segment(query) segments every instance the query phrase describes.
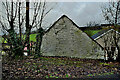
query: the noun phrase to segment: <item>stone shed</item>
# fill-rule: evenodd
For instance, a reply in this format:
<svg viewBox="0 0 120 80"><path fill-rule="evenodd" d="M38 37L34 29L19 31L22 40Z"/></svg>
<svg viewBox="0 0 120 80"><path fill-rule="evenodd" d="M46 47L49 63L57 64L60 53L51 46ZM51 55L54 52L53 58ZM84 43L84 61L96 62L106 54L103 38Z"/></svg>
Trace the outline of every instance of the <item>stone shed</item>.
<svg viewBox="0 0 120 80"><path fill-rule="evenodd" d="M42 52L44 56L65 56L69 57L86 58L99 59L103 58L103 54L104 55L101 47L89 37L88 36L88 35L81 30L80 29L72 20L65 15L64 15L61 17L48 29L43 37L42 42L41 48L41 52Z"/></svg>
<svg viewBox="0 0 120 80"><path fill-rule="evenodd" d="M118 41L117 43L120 48L120 39L119 41L120 34L119 32L113 29L106 29L104 30L103 30L92 36L92 38L104 48L106 54L106 58L107 60L108 56L107 52L114 52L114 58L115 60L117 56L118 54L117 46L116 48L114 37L116 33L116 38Z"/></svg>
<svg viewBox="0 0 120 80"><path fill-rule="evenodd" d="M116 39L117 37L117 40L120 35L120 33L117 31L113 29L105 29L107 30L103 30L92 36L92 38L104 48L106 47L107 45L107 47L111 47L112 46L110 45L115 46L114 39L113 37L116 32ZM118 45L120 45L120 39L118 42ZM106 46L105 45L105 39L107 41L106 44Z"/></svg>

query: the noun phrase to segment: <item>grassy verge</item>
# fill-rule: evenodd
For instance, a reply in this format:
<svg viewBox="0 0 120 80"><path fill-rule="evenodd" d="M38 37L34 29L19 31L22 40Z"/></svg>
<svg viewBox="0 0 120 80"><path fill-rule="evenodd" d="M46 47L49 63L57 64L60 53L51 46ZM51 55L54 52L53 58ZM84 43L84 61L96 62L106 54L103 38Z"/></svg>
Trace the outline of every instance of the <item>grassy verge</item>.
<svg viewBox="0 0 120 80"><path fill-rule="evenodd" d="M92 36L97 33L101 31L102 30L85 30L84 32L88 34L90 36Z"/></svg>

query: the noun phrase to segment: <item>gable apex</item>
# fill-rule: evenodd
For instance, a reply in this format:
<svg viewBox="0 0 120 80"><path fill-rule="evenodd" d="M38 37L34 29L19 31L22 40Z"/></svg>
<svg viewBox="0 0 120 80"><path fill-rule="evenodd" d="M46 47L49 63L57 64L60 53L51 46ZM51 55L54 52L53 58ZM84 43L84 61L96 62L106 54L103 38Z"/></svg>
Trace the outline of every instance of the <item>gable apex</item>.
<svg viewBox="0 0 120 80"><path fill-rule="evenodd" d="M65 15L61 15L57 20L58 21L63 18L68 18L66 19L73 20L71 19L67 16L68 15L63 14Z"/></svg>
<svg viewBox="0 0 120 80"><path fill-rule="evenodd" d="M71 21L73 25L74 25L79 29L81 30L79 26L77 24L76 26L76 22L75 24L73 20L72 22L72 18L71 20L68 16L65 15L63 15L55 21L46 32L46 33L49 32L52 27L57 23L58 23L58 21L64 18L66 18Z"/></svg>
<svg viewBox="0 0 120 80"><path fill-rule="evenodd" d="M65 17L69 19L68 16L64 15L63 15L58 19L64 18Z"/></svg>
<svg viewBox="0 0 120 80"><path fill-rule="evenodd" d="M80 28L71 18L66 15L62 15L58 20L58 21L63 18L66 18L70 20L73 24L74 25L78 28L80 29Z"/></svg>

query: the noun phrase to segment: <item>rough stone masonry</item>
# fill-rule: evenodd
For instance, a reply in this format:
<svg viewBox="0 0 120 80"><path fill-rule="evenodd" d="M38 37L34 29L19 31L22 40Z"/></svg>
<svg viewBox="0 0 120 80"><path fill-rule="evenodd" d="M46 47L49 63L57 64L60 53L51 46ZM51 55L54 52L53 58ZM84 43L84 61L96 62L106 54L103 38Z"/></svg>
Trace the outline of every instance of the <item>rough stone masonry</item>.
<svg viewBox="0 0 120 80"><path fill-rule="evenodd" d="M87 36L88 35L81 31L78 26L70 19L66 16L64 15L60 18L47 30L45 35L43 36L41 48L42 55L47 56L66 56L70 57L85 58L99 59L103 58L104 53L101 48L100 46Z"/></svg>

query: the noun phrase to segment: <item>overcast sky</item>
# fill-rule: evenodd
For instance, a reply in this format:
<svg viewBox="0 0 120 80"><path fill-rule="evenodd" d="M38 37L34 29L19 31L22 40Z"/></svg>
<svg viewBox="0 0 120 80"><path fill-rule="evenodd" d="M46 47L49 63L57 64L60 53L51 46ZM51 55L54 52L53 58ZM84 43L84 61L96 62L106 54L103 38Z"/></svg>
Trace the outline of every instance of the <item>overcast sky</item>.
<svg viewBox="0 0 120 80"><path fill-rule="evenodd" d="M63 15L66 15L67 16L75 22L78 26L82 27L86 26L87 23L90 22L94 21L100 23L105 23L103 16L102 18L101 6L105 5L105 3L103 2L58 2L54 8L49 14L46 18L48 19L46 19L47 21L45 22L53 23L59 18Z"/></svg>
<svg viewBox="0 0 120 80"><path fill-rule="evenodd" d="M105 23L105 22L102 16L101 7L102 6L106 3L104 2L55 2L57 3L53 2L51 2L47 5L52 6L54 6L53 10L46 16L45 21L46 22L45 25L46 23L48 24L44 26L46 27L44 28L49 27L50 24L52 24L59 18L63 15L66 15L67 16L75 22L78 26L82 27L86 26L87 23L90 22L94 21L100 23Z"/></svg>

